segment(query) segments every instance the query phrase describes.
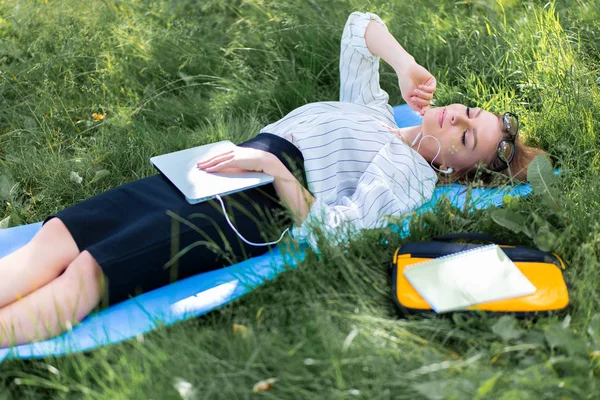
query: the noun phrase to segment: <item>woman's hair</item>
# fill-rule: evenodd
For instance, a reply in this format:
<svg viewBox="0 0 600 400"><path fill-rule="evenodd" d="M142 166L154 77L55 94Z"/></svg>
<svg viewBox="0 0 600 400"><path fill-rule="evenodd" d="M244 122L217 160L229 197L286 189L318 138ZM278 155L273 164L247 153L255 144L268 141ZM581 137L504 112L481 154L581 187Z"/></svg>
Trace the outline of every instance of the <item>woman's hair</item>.
<svg viewBox="0 0 600 400"><path fill-rule="evenodd" d="M525 181L527 180L527 169L532 160L539 155L548 156L543 150L533 147L525 145L520 137L518 135L515 141L515 153L513 159L510 163L508 168L500 172L502 174L510 178L511 177L516 180ZM489 166L487 168L493 170L505 164L496 156Z"/></svg>

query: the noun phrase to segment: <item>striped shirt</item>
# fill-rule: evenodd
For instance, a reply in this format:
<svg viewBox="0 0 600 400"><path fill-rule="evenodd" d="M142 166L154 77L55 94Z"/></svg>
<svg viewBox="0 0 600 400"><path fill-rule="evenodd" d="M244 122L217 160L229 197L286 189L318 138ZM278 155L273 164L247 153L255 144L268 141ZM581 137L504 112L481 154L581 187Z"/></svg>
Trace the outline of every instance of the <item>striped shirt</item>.
<svg viewBox="0 0 600 400"><path fill-rule="evenodd" d="M437 175L422 156L389 131L386 126L397 128L388 94L379 87L379 58L370 53L365 42L364 35L368 23L373 19L385 27L384 22L375 14L354 12L349 17L343 31L341 42L340 71L340 101L310 103L294 110L278 121L265 127L260 131L279 135L292 143L303 153L308 188L316 199L301 227L294 224L291 235L298 240L305 241L318 253L318 247L314 228L319 227L333 243L340 243L365 228L386 227L385 215L395 215L411 211L430 199L437 181Z"/></svg>

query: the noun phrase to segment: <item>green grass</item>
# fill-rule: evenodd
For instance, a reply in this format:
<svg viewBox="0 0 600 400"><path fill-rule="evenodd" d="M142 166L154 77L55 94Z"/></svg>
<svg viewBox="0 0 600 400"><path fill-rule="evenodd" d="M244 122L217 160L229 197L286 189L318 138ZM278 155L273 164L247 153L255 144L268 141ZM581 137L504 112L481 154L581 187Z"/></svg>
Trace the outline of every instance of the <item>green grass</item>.
<svg viewBox="0 0 600 400"><path fill-rule="evenodd" d="M600 172L600 0L540 1L362 1L264 0L62 1L0 0L0 221L10 216L10 226L40 221L48 214L123 183L153 174L148 157L225 138L240 142L254 135L262 127L305 103L339 98L339 40L347 15L356 9L380 14L400 43L438 78L437 105L455 102L481 106L493 112L514 111L519 114L527 141L548 151L564 173L558 181L560 211L555 211L540 197L507 200L507 208L522 215L531 226L532 235L516 235L493 222L491 210L469 214L443 203L437 212L412 219L412 237L402 241L389 230L372 230L352 243L348 252L324 245L322 260L311 253L299 269L285 274L237 302L207 316L159 330L144 337L81 355L34 361L4 361L0 366L0 398L179 399L176 382L189 382L195 392L186 398L231 398L498 399L595 398L599 389L600 359L600 193L597 176ZM546 246L562 256L567 264L566 277L572 285L572 308L565 314L533 322L459 316L408 320L395 318L386 273L382 266L400 243L458 231L482 231L528 246ZM394 71L382 64L382 86L390 93L392 105L402 103ZM280 378L270 391L252 395L254 383L272 377ZM248 327L247 337L232 334L234 323ZM69 179L74 171L84 179L80 185ZM107 114L103 121L93 120L92 113ZM378 245L384 237L390 245Z"/></svg>

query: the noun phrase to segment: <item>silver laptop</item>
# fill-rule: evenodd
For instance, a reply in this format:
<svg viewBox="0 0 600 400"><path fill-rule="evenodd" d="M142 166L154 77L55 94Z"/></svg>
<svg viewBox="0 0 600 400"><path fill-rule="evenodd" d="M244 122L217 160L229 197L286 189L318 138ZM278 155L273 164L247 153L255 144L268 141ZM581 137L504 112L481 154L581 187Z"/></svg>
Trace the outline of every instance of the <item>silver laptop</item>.
<svg viewBox="0 0 600 400"><path fill-rule="evenodd" d="M233 149L235 146L229 139L218 142L157 156L150 158L151 163L182 192L189 204L196 204L211 199L218 195L222 196L274 182L274 177L266 173L248 171L223 173L219 172L208 172L201 170L196 166L198 162Z"/></svg>

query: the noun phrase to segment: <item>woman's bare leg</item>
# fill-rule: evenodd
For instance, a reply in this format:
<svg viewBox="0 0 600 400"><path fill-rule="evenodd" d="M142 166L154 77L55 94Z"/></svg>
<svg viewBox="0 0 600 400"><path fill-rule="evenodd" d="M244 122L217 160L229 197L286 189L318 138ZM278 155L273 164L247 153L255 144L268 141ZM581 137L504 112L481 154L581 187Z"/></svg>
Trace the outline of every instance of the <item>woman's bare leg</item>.
<svg viewBox="0 0 600 400"><path fill-rule="evenodd" d="M0 307L5 306L25 296L56 278L80 253L76 243L64 223L57 218L53 218L46 223L27 245L0 259Z"/></svg>
<svg viewBox="0 0 600 400"><path fill-rule="evenodd" d="M55 336L67 330L70 326L74 326L90 313L99 302L102 296L104 280L102 271L98 263L88 251L83 251L67 268L61 276L22 299L0 309L0 348L47 339Z"/></svg>

